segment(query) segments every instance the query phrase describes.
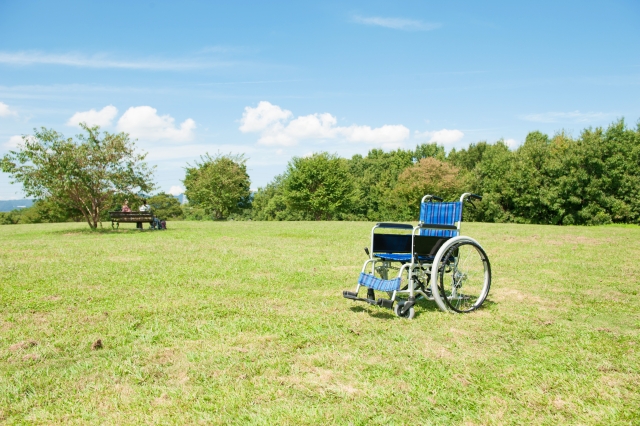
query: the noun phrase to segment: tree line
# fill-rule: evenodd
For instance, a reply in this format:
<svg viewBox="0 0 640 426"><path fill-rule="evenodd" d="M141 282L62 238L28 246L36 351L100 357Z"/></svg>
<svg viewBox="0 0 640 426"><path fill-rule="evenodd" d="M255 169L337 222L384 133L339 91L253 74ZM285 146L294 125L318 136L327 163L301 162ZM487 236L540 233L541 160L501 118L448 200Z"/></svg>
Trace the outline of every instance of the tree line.
<svg viewBox="0 0 640 426"><path fill-rule="evenodd" d="M356 155L348 160L326 153L291 160L285 172L255 194L253 201L252 218L260 220L327 220L412 221L418 217L420 199L425 194L434 194L453 201L463 192L474 192L484 197L475 207L465 209L465 220L478 221L565 225L594 225L614 223L640 223L640 121L635 129L628 128L622 119L605 128L585 129L576 139L563 131L551 137L538 131L529 133L521 146L512 151L502 140L492 144L484 142L472 144L466 149L452 150L447 154L442 146L435 144L418 145L415 150L398 150L387 152L377 149L372 150L365 156Z"/></svg>
<svg viewBox="0 0 640 426"><path fill-rule="evenodd" d="M251 194L245 156L206 155L186 167L184 183L189 204L181 206L169 195L159 194L152 200L166 219L217 220L333 220L412 221L418 217L420 199L425 193L435 194L447 200L455 200L463 192L473 192L484 196L483 200L464 210L465 220L480 221L567 225L595 225L613 223L640 223L640 121L634 130L621 119L606 128L584 129L577 138L561 132L551 137L540 132L530 132L521 146L513 151L501 140L494 143L480 142L447 153L443 147L435 143L418 145L415 149L371 150L367 154L344 158L325 152L292 159L284 172L256 192ZM109 181L109 176L95 164L106 161L114 181L85 191L93 201L99 198L100 211L68 204L68 188L51 189L36 185L39 176L26 160L37 160L50 167L51 159L44 161L34 153L28 154L23 151L28 148L43 156L61 136L44 129L35 135L47 148L37 150L33 140L20 152L7 155L2 160L2 168L40 200L24 213L56 220L84 217L93 228L109 208L114 208L124 198L151 190L150 170L143 161L145 156L136 157L126 134L112 135L84 126L89 135L75 144L105 148L110 143L112 153L88 162L90 171L82 174L75 165L71 173L59 162L44 175L71 176L76 183L93 179ZM82 156L94 152L85 147Z"/></svg>

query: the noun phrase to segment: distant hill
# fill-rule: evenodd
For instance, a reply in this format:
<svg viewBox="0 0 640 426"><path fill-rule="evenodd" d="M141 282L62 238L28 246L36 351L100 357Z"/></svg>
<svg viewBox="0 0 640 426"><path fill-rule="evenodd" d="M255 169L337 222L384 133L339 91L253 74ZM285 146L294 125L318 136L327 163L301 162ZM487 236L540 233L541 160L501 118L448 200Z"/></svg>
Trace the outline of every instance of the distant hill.
<svg viewBox="0 0 640 426"><path fill-rule="evenodd" d="M180 194L178 195L173 195L173 197L177 199L180 203L181 204L185 204L187 200L186 201L186 196L184 194Z"/></svg>
<svg viewBox="0 0 640 426"><path fill-rule="evenodd" d="M29 207L33 204L33 200L27 199L23 199L19 200L0 200L0 212L8 212L20 208L24 208Z"/></svg>

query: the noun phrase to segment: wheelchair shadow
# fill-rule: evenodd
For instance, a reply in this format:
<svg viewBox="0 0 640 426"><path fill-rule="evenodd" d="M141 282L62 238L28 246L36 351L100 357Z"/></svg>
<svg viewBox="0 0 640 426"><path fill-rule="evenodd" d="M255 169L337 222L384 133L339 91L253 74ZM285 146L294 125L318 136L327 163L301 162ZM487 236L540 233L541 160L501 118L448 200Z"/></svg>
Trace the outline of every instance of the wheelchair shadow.
<svg viewBox="0 0 640 426"><path fill-rule="evenodd" d="M396 316L392 312L386 309L377 307L361 306L351 306L350 310L357 313L364 312L368 313L372 318L387 319L393 318Z"/></svg>
<svg viewBox="0 0 640 426"><path fill-rule="evenodd" d="M492 301L488 299L485 299L479 309L480 310L489 308L490 309L495 308L493 307L497 306L497 303Z"/></svg>
<svg viewBox="0 0 640 426"><path fill-rule="evenodd" d="M357 313L366 312L370 317L380 319L389 319L398 318L393 311L385 308L365 305L351 306L350 310ZM431 312L441 312L434 301L424 299L417 301L414 307L415 311L414 319L419 317L421 314Z"/></svg>
<svg viewBox="0 0 640 426"><path fill-rule="evenodd" d="M427 313L438 312L442 312L435 302L431 300L422 299L418 301L414 307L415 313L414 319L419 317L421 315Z"/></svg>

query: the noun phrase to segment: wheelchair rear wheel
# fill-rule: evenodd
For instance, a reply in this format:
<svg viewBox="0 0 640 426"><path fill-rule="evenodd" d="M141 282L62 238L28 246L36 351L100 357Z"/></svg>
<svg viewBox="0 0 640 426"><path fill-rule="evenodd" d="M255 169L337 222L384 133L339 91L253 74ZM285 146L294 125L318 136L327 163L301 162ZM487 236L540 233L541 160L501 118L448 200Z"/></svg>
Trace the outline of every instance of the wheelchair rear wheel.
<svg viewBox="0 0 640 426"><path fill-rule="evenodd" d="M473 241L461 240L451 245L442 257L438 274L438 287L440 296L450 310L455 312L462 313L470 312L480 307L488 295L491 282L491 272L489 260L481 246Z"/></svg>

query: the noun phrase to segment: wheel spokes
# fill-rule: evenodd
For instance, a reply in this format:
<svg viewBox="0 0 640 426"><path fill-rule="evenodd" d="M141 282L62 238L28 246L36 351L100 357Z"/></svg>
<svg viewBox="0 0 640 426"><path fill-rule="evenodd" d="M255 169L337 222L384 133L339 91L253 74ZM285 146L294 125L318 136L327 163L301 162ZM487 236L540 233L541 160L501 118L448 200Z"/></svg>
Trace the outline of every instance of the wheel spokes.
<svg viewBox="0 0 640 426"><path fill-rule="evenodd" d="M444 257L444 261L451 265L450 271L442 269L440 276L440 290L446 304L456 312L467 312L476 308L483 302L488 290L485 272L488 266L486 262L486 256L476 244L462 243L452 247Z"/></svg>

